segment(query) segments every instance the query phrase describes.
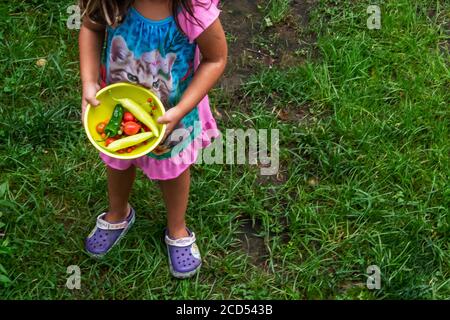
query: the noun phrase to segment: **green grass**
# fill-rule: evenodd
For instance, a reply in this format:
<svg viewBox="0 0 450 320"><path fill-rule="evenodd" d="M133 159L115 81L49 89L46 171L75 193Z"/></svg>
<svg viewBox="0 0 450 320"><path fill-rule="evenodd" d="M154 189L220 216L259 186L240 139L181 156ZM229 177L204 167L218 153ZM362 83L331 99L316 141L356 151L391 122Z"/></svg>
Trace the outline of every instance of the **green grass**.
<svg viewBox="0 0 450 320"><path fill-rule="evenodd" d="M85 137L79 121L80 98L77 57L77 32L65 29L65 1L29 1L1 4L0 67L2 77L0 111L0 298L7 299L183 299L245 298L250 299L447 299L450 294L450 267L449 108L448 36L444 35L450 8L441 1L383 1L381 30L367 30L366 4L346 1L318 1L309 26L318 33L319 57L292 68L262 69L251 76L239 91L245 97L238 103L215 89L212 94L213 104L233 116L219 122L221 128L278 128L280 132L280 181L260 178L256 166L204 165L194 167L187 223L198 233L200 248L205 259L201 274L194 279L179 281L170 277L160 233L166 221L158 187L140 174L132 194L132 202L138 213L137 223L118 247L103 261L92 260L83 251L83 240L93 226L95 216L107 208L104 167ZM264 263L255 265L240 245L238 232L245 218L254 221L267 252ZM382 289L373 291L366 289L366 268L373 263L381 268ZM66 289L66 267L79 264L82 274L81 291ZM273 108L291 111L306 110L307 119L280 120L272 112ZM39 57L48 60L44 68L35 65Z"/></svg>
<svg viewBox="0 0 450 320"><path fill-rule="evenodd" d="M259 5L263 10L265 14L265 21L267 26L271 26L273 24L277 24L281 22L286 18L289 13L290 9L291 0L270 0L264 5Z"/></svg>

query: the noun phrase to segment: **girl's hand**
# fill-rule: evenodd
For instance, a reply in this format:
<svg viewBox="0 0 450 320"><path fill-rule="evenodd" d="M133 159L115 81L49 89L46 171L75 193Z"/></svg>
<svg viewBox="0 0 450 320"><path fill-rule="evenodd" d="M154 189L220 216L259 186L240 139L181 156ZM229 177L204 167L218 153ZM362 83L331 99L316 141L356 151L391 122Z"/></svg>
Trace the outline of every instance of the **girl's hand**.
<svg viewBox="0 0 450 320"><path fill-rule="evenodd" d="M172 108L168 110L167 110L165 114L157 119L157 122L161 124L165 124L167 125L166 130L164 137L161 141L164 141L167 137L174 129L176 126L185 115L183 111L179 108L176 106Z"/></svg>
<svg viewBox="0 0 450 320"><path fill-rule="evenodd" d="M96 94L100 89L100 85L96 82L92 83L83 84L82 103L82 123L84 120L84 115L87 104L91 104L93 106L97 106L101 103L96 99Z"/></svg>

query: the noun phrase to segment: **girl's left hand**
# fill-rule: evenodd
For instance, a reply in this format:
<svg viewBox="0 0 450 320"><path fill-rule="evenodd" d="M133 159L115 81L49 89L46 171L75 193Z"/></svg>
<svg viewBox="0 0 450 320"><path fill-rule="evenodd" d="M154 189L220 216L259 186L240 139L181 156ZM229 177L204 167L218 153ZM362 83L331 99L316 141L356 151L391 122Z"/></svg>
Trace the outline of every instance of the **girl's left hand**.
<svg viewBox="0 0 450 320"><path fill-rule="evenodd" d="M168 110L167 110L165 114L157 119L157 122L161 124L165 124L167 125L166 130L164 137L161 141L164 141L167 137L174 129L176 126L184 116L185 114L176 106L172 108Z"/></svg>

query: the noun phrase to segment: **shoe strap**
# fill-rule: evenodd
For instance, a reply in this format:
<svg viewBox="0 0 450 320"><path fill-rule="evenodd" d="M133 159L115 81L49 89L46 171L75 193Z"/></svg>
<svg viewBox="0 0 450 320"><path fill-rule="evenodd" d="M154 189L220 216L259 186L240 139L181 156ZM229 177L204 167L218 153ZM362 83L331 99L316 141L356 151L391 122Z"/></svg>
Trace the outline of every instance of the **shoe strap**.
<svg viewBox="0 0 450 320"><path fill-rule="evenodd" d="M165 238L165 240L166 244L171 246L178 247L185 247L195 243L196 239L194 231L193 233L192 231L191 236L177 239L171 239L166 233Z"/></svg>
<svg viewBox="0 0 450 320"><path fill-rule="evenodd" d="M126 220L122 222L118 223L110 223L103 219L103 217L107 214L106 212L101 214L97 217L97 219L96 226L101 229L104 230L117 230L126 228L128 226L129 222Z"/></svg>

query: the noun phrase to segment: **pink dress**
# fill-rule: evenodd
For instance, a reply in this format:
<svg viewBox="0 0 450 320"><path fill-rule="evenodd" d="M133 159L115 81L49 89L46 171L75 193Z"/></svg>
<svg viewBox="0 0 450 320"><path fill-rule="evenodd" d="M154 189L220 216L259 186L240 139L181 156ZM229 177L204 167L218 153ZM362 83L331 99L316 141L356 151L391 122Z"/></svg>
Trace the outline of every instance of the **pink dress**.
<svg viewBox="0 0 450 320"><path fill-rule="evenodd" d="M194 74L200 63L200 51L194 40L219 17L220 11L217 7L219 0L193 0L193 11L196 19L186 16L182 11L178 15L178 21L182 31L177 28L173 16L160 21L153 21L142 16L136 9L132 8L120 26L114 29L108 28L107 32L108 36L105 66L103 77L105 84L124 81L140 84L153 90L169 108L175 106L192 79ZM173 179L177 177L196 161L200 149L207 147L213 138L219 137L220 133L211 112L208 97L206 95L201 101L180 123L181 127L188 128L187 135L183 136L175 144L166 142L171 141L169 136L160 148L145 156L131 160L124 160L112 158L100 152L100 157L110 167L119 170L125 170L133 165L140 168L150 179L159 180Z"/></svg>

